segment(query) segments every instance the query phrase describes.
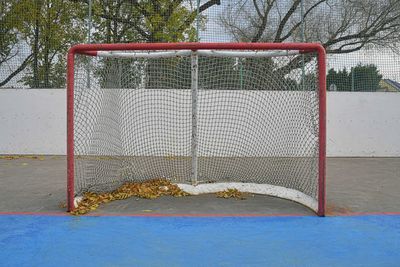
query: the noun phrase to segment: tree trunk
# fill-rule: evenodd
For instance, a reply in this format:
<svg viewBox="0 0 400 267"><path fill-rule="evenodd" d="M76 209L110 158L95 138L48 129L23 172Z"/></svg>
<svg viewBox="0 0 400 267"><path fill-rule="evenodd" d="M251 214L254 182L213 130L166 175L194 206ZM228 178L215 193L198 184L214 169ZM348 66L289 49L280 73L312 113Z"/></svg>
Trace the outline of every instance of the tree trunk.
<svg viewBox="0 0 400 267"><path fill-rule="evenodd" d="M49 1L47 1L47 22L45 35L44 60L44 82L43 87L46 88L50 88L50 78L49 80L50 72L49 52L50 47L51 23L52 23L50 15L50 10Z"/></svg>

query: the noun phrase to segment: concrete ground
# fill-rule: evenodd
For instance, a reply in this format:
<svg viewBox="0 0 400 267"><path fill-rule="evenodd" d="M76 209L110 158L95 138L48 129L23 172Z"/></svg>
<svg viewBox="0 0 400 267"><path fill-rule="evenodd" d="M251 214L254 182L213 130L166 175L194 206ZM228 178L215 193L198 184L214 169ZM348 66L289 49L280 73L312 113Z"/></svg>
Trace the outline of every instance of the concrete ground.
<svg viewBox="0 0 400 267"><path fill-rule="evenodd" d="M327 202L328 214L390 212L400 212L400 158L329 158L327 162ZM48 156L33 158L23 157L15 159L0 158L0 212L60 212L65 211L66 185L66 158L62 156ZM165 197L153 200L149 200L133 198L121 201L112 202L100 207L95 213L136 214L166 213L171 214L291 214L314 214L311 210L291 201L260 195L250 195L244 200L215 198L215 194L180 198Z"/></svg>

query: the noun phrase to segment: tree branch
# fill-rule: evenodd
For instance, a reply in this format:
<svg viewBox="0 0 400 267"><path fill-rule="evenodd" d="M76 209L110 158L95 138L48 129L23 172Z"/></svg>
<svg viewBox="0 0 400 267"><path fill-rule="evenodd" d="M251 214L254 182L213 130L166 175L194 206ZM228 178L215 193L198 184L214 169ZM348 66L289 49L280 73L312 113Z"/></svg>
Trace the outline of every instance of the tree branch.
<svg viewBox="0 0 400 267"><path fill-rule="evenodd" d="M251 40L251 42L255 42L259 41L263 34L266 28L267 23L268 19L268 16L273 6L274 1L267 3L267 6L264 11L264 14L260 16L261 21L261 25L259 25L258 30L256 34ZM258 13L260 14L262 13L258 10ZM257 8L258 9L258 5Z"/></svg>
<svg viewBox="0 0 400 267"><path fill-rule="evenodd" d="M275 38L274 42L281 42L279 41L281 37L281 36L286 24L297 8L301 2L301 0L295 0L292 5L291 7L285 15L281 22L279 24Z"/></svg>
<svg viewBox="0 0 400 267"><path fill-rule="evenodd" d="M264 14L262 14L260 9L257 3L257 0L253 0L253 4L257 13L257 15L261 18L265 17L262 15Z"/></svg>
<svg viewBox="0 0 400 267"><path fill-rule="evenodd" d="M298 23L293 26L291 30L285 35L279 39L279 42L282 42L287 39L291 36L293 35L293 34L302 23L302 21L299 21ZM317 7L321 4L327 1L325 0L321 0L315 4L308 9L304 14L303 16L303 20L305 20L308 15L310 14L313 9Z"/></svg>
<svg viewBox="0 0 400 267"><path fill-rule="evenodd" d="M10 74L7 78L0 82L0 87L5 85L7 83L15 76L25 69L26 67L30 62L33 56L33 53L29 55L15 71Z"/></svg>
<svg viewBox="0 0 400 267"><path fill-rule="evenodd" d="M213 6L214 5L220 5L221 3L221 1L219 0L209 0L209 1L205 3L199 7L199 13L201 13L207 9Z"/></svg>
<svg viewBox="0 0 400 267"><path fill-rule="evenodd" d="M134 22L127 19L122 18L118 17L111 16L107 14L100 14L99 16L102 18L107 19L114 20L121 23L127 24L133 27L142 37L147 38L150 36L146 31L141 28L140 27L137 23Z"/></svg>
<svg viewBox="0 0 400 267"><path fill-rule="evenodd" d="M197 17L197 10L194 10L187 18L182 24L180 28L179 27L178 32L181 32L191 25L196 18ZM205 3L199 7L199 11L198 13L202 13L203 12L214 5L219 5L221 4L220 0L209 0L209 1Z"/></svg>

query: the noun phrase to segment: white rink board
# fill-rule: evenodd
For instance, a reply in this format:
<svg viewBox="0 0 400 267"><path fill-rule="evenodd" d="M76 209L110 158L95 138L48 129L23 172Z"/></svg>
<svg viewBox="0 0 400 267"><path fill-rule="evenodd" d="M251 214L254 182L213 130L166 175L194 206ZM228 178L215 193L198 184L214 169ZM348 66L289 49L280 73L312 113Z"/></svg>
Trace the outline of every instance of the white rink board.
<svg viewBox="0 0 400 267"><path fill-rule="evenodd" d="M327 119L327 156L352 157L400 157L400 93L392 92L328 92Z"/></svg>
<svg viewBox="0 0 400 267"><path fill-rule="evenodd" d="M66 90L62 89L0 89L0 154L47 154L62 155L66 154Z"/></svg>
<svg viewBox="0 0 400 267"><path fill-rule="evenodd" d="M328 108L327 119L328 125L327 152L328 156L349 157L400 157L400 93L374 92L328 92ZM66 92L62 89L0 89L0 154L48 154L63 155L66 151ZM246 101L243 95L235 98L236 104L232 106L232 112L240 112L239 106L247 106L240 101ZM184 93L180 92L182 101L189 104ZM264 93L282 93L280 92L269 92ZM185 142L191 142L184 138ZM184 154L188 151L180 151Z"/></svg>

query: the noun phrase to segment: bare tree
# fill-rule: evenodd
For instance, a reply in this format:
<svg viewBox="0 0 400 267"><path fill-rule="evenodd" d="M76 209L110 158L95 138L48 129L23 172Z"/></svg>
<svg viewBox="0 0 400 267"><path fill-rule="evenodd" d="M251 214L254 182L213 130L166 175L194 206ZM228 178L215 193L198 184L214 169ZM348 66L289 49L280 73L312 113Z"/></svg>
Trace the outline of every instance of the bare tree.
<svg viewBox="0 0 400 267"><path fill-rule="evenodd" d="M301 0L238 0L230 3L219 19L222 25L235 41L254 42L298 42L302 41L311 42L319 42L325 47L328 53L338 54L353 52L371 46L380 46L394 48L400 41L400 1L396 0L304 0L304 9L301 13ZM293 59L283 70L287 72L300 66L300 57Z"/></svg>

